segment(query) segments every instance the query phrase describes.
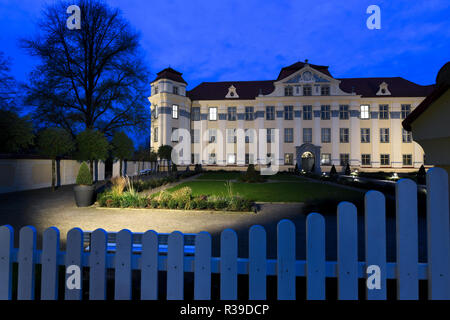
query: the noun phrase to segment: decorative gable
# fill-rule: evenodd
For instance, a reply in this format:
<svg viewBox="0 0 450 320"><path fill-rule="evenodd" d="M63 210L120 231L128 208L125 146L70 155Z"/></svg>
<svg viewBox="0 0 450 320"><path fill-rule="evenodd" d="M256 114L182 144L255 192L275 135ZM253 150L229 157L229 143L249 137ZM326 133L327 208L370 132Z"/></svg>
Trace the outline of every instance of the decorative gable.
<svg viewBox="0 0 450 320"><path fill-rule="evenodd" d="M375 94L378 96L384 96L391 95L390 91L388 89L388 84L386 82L382 82L379 86L379 89L377 93Z"/></svg>
<svg viewBox="0 0 450 320"><path fill-rule="evenodd" d="M238 96L236 89L232 84L228 89L228 92L226 96L224 97L227 98L239 98L239 94Z"/></svg>

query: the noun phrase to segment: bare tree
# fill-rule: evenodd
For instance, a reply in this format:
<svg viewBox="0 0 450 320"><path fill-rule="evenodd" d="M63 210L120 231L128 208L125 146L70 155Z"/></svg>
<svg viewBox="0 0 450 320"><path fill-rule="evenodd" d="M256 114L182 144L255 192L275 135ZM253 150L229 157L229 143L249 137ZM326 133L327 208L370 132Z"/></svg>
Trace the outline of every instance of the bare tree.
<svg viewBox="0 0 450 320"><path fill-rule="evenodd" d="M15 109L16 105L16 99L17 91L16 82L12 75L10 74L11 70L10 69L11 61L9 58L5 57L4 53L0 51L0 110L8 110Z"/></svg>
<svg viewBox="0 0 450 320"><path fill-rule="evenodd" d="M62 126L73 135L85 129L96 129L110 137L116 130L130 127L135 130L148 130L149 114L147 96L148 74L139 43L139 35L121 15L120 10L111 8L101 0L79 0L75 3L81 8L81 29L69 30L66 25L68 15L65 9L75 1L67 2L63 1L46 7L39 25L40 33L29 39L22 39L22 45L30 54L39 58L41 62L30 75L30 82L26 86L26 103L36 107L33 115L35 119L45 124Z"/></svg>

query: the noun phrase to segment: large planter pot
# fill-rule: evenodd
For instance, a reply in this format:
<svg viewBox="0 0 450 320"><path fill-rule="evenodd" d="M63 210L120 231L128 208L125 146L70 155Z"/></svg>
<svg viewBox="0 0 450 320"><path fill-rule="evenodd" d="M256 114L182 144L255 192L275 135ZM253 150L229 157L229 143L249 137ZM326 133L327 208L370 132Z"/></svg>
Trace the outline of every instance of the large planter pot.
<svg viewBox="0 0 450 320"><path fill-rule="evenodd" d="M86 207L90 206L94 203L95 187L93 186L82 185L78 185L74 187L75 200L78 207Z"/></svg>

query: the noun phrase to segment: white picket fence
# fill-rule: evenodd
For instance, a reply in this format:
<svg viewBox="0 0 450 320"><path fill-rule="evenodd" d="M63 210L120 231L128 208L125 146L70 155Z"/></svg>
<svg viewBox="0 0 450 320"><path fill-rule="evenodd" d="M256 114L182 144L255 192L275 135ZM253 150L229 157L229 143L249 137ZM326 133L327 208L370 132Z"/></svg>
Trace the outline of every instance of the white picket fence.
<svg viewBox="0 0 450 320"><path fill-rule="evenodd" d="M372 265L379 266L381 273L380 289L366 289L366 298L372 300L387 299L386 279L397 279L397 299L419 299L419 280L428 280L428 299L450 299L450 256L448 178L446 172L439 168L432 168L427 175L427 263L418 263L418 232L417 185L409 179L400 180L396 185L396 221L397 261L387 263L386 255L385 197L380 192L370 191L365 196L365 261L358 261L357 220L356 206L348 202L341 202L337 209L337 261L325 261L325 220L319 213L312 213L307 218L306 260L296 260L295 226L290 220L283 220L278 223L277 238L277 259L266 259L266 233L264 228L256 225L249 229L249 258L238 258L238 240L236 232L228 228L221 233L220 257L211 257L211 235L201 231L195 238L195 256L184 256L183 234L176 231L169 235L167 256L158 253L158 235L153 231L147 231L142 237L142 251L138 254L132 252L132 233L128 230L121 230L117 235L117 244L115 253L107 253L107 233L100 228L92 233L90 252L83 249L83 231L77 228L68 231L66 252L59 251L59 230L53 227L44 231L42 251L36 250L36 230L32 227L25 227L20 230L19 249L13 247L14 232L10 226L0 226L0 299L12 299L13 263L18 262L17 300L34 300L35 264L41 264L41 299L46 300L58 299L58 267L74 265L89 268L89 288L69 289L66 285L64 298L68 300L78 300L82 298L82 291L89 292L89 299L102 300L106 298L107 269L114 269L114 299L125 300L132 298L132 270L141 270L140 298L144 300L163 298L158 296L158 271L167 271L167 300L179 300L184 298L184 272L194 272L194 299L199 300L211 300L211 273L220 273L220 300L236 300L238 291L238 274L249 275L249 300L265 300L267 296L267 276L277 276L277 299L282 300L296 300L296 277L306 277L307 299L316 300L325 299L325 279L329 277L338 279L338 298L344 300L358 300L358 279L367 277L366 268Z"/></svg>

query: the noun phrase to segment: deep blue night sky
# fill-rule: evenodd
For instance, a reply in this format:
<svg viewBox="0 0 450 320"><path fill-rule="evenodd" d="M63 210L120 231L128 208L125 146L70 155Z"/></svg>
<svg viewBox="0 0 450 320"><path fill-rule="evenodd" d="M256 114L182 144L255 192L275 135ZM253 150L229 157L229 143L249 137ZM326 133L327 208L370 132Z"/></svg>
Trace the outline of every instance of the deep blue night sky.
<svg viewBox="0 0 450 320"><path fill-rule="evenodd" d="M329 65L333 77L401 76L419 84L433 84L439 68L450 59L450 0L409 1L351 0L342 1L248 0L241 1L193 0L169 0L161 1L139 0L107 0L110 6L119 7L132 25L142 33L141 44L146 53L146 60L153 74L170 65L181 72L191 88L203 81L260 80L275 79L282 67L307 58L312 64ZM28 36L36 31L35 22L39 19L44 0L0 0L0 36L1 50L13 59L13 74L20 81L25 81L36 61L18 47L18 38ZM367 15L366 10L371 3L381 7L381 30L369 30L366 26Z"/></svg>

